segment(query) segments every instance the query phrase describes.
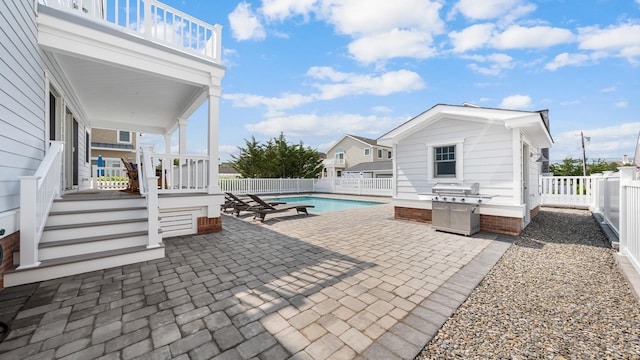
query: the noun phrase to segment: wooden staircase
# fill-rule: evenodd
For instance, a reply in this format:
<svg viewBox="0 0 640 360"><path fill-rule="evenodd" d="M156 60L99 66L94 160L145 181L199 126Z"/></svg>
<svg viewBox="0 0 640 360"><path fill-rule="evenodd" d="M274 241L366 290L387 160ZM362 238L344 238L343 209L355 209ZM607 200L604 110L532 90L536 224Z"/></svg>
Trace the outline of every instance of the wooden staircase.
<svg viewBox="0 0 640 360"><path fill-rule="evenodd" d="M39 244L38 251L39 266L25 269L18 269L20 254L14 253L14 267L4 273L4 286L12 286L41 281L155 259L164 257L165 253L164 246L148 248L148 219L145 199L139 196L118 196L111 198L101 198L100 196L70 195L54 202Z"/></svg>

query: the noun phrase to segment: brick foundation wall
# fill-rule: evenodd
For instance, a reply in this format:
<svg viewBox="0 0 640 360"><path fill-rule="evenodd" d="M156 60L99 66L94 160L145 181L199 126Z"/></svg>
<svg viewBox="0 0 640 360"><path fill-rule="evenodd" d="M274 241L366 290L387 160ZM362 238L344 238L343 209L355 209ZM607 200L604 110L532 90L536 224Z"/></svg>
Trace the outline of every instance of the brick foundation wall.
<svg viewBox="0 0 640 360"><path fill-rule="evenodd" d="M197 230L198 234L208 233L213 232L218 232L222 230L222 218L220 217L215 218L199 217L197 220Z"/></svg>
<svg viewBox="0 0 640 360"><path fill-rule="evenodd" d="M2 246L3 252L2 262L0 265L0 289L4 288L3 287L3 275L5 271L13 266L13 253L19 250L19 246L20 240L19 232L16 232L0 239L0 245Z"/></svg>
<svg viewBox="0 0 640 360"><path fill-rule="evenodd" d="M502 217L490 215L480 215L480 227L481 231L486 232L510 235L516 236L520 234L522 226L523 219L520 218Z"/></svg>
<svg viewBox="0 0 640 360"><path fill-rule="evenodd" d="M397 219L407 220L421 222L431 223L432 219L432 211L429 209L424 209L401 207L394 207L394 218Z"/></svg>
<svg viewBox="0 0 640 360"><path fill-rule="evenodd" d="M530 219L532 219L532 220L538 215L540 210L540 206L539 206L531 210L530 211Z"/></svg>
<svg viewBox="0 0 640 360"><path fill-rule="evenodd" d="M522 219L518 218L503 217L488 215L480 215L480 225L481 231L486 232L510 235L516 236L520 234L522 225ZM431 223L432 219L432 213L430 209L425 209L401 207L394 207L394 218L397 219L415 221L420 222ZM536 216L539 209L536 208Z"/></svg>

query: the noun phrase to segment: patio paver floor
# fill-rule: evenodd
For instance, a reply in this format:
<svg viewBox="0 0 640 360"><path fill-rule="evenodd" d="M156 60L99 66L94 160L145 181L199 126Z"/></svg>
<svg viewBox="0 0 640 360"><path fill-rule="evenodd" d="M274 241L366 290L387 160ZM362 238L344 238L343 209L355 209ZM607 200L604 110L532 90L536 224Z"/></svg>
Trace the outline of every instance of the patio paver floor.
<svg viewBox="0 0 640 360"><path fill-rule="evenodd" d="M41 359L74 358L130 359L135 358L248 359L256 357L263 359L351 359L413 359L511 244L512 238L489 234L468 237L436 232L427 224L393 220L393 206L385 204L364 208L304 217L287 213L268 217L264 224L252 221L250 214L238 218L223 216L223 232L165 239L166 258L1 290L0 295L0 319L10 322L12 332L0 346L0 358Z"/></svg>

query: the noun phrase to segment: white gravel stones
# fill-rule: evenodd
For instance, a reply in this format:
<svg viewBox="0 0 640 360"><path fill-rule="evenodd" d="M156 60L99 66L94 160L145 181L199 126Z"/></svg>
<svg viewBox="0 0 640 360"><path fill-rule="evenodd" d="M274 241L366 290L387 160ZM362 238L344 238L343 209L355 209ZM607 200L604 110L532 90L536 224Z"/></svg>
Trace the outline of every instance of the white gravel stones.
<svg viewBox="0 0 640 360"><path fill-rule="evenodd" d="M581 210L544 208L484 279L424 349L417 359L492 358L527 359L640 359L640 307L628 284L615 263L614 251L608 247L599 226L588 211Z"/></svg>

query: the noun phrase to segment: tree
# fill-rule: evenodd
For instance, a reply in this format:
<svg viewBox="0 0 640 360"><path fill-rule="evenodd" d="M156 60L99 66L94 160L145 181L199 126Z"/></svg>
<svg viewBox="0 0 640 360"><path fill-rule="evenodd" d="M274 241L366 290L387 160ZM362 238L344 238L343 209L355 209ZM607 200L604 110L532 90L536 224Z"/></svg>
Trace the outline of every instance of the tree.
<svg viewBox="0 0 640 360"><path fill-rule="evenodd" d="M583 163L581 159L567 158L560 164L550 164L550 172L554 174L554 176L582 176L583 172L582 165ZM616 162L607 162L602 159L598 159L591 162L591 165L587 160L587 175L598 173L605 171L617 171L618 166L621 166Z"/></svg>
<svg viewBox="0 0 640 360"><path fill-rule="evenodd" d="M321 154L317 151L305 146L301 141L299 144L289 144L284 136L281 132L280 136L269 140L264 144L259 143L252 135L251 140L245 140L245 147L239 147L240 152L239 156L232 155L232 160L230 165L244 177L273 178L314 178L318 176L322 170L322 163Z"/></svg>

